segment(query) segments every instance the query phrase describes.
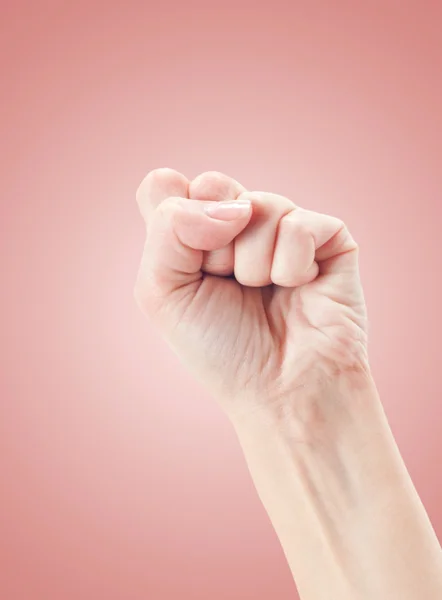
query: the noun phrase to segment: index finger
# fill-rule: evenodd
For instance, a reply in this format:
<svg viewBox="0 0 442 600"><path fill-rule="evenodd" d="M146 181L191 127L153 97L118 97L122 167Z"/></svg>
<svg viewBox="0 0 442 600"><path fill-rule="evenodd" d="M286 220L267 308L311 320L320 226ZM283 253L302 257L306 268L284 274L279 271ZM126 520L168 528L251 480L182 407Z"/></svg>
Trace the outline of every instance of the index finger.
<svg viewBox="0 0 442 600"><path fill-rule="evenodd" d="M170 197L176 197L189 198L189 181L184 175L170 168L158 168L148 173L139 186L136 195L136 200L141 214L147 223L151 214L161 202Z"/></svg>

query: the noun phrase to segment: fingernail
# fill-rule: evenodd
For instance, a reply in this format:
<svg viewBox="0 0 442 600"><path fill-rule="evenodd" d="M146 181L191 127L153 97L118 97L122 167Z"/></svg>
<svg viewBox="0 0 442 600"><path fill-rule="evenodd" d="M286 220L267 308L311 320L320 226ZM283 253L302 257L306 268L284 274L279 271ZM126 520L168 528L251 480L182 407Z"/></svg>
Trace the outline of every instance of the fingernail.
<svg viewBox="0 0 442 600"><path fill-rule="evenodd" d="M251 208L251 202L248 200L238 200L236 201L223 201L208 205L205 208L205 212L212 218L225 221L230 221L246 217L249 213Z"/></svg>

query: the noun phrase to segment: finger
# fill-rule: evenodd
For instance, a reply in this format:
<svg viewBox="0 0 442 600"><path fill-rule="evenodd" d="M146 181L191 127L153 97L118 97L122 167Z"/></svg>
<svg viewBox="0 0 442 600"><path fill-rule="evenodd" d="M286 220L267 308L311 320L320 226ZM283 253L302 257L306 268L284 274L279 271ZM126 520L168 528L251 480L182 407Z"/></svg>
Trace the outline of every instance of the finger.
<svg viewBox="0 0 442 600"><path fill-rule="evenodd" d="M342 221L338 218L297 208L280 219L271 272L272 282L280 286L289 287L299 286L313 281L319 273L326 274L334 273L341 275L344 270L353 274L357 266L357 256L355 252L357 246Z"/></svg>
<svg viewBox="0 0 442 600"><path fill-rule="evenodd" d="M230 199L236 199L245 189L241 184L232 178L219 172L212 171L203 173L194 179L189 186L189 198L194 199L201 200L222 201ZM234 247L232 242L226 246L218 250L204 253L202 269L204 272L220 276L227 276L233 274L234 260Z"/></svg>
<svg viewBox="0 0 442 600"><path fill-rule="evenodd" d="M189 182L185 176L175 170L167 168L159 168L148 173L139 186L135 196L141 213L146 222L148 222L151 214L161 202L170 197L180 197L187 198Z"/></svg>
<svg viewBox="0 0 442 600"><path fill-rule="evenodd" d="M271 284L271 272L276 235L280 219L295 208L294 203L284 196L261 192L244 192L239 196L238 200L248 199L252 201L253 213L249 226L235 239L235 258L234 271L236 279L245 286L259 287Z"/></svg>
<svg viewBox="0 0 442 600"><path fill-rule="evenodd" d="M209 171L201 174L194 179L189 185L189 197L200 200L221 201L228 199L236 199L245 189L238 181L222 173L215 171Z"/></svg>
<svg viewBox="0 0 442 600"><path fill-rule="evenodd" d="M305 226L301 219L295 217L302 211L298 210L289 213L282 218L279 223L274 252L270 278L274 284L285 287L293 287L302 285L311 281L318 275L318 265L315 259L315 251L316 253L315 241L311 232Z"/></svg>
<svg viewBox="0 0 442 600"><path fill-rule="evenodd" d="M245 228L251 218L251 204L247 202L229 202L225 203L203 202L181 198L168 198L160 204L151 216L151 225L148 231L144 254L135 289L135 296L140 306L147 312L164 304L170 295L179 289L187 293L186 287L199 281L202 276L201 269L204 251L212 251L226 246Z"/></svg>

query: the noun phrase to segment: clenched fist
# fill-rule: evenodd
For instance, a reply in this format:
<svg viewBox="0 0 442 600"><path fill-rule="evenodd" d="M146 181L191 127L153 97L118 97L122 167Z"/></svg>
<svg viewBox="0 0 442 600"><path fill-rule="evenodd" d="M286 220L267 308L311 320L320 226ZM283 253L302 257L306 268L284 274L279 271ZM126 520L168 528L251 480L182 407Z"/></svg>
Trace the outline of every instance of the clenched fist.
<svg viewBox="0 0 442 600"><path fill-rule="evenodd" d="M159 169L149 173L139 187L137 201L147 226L147 238L135 290L136 299L142 310L156 322L170 344L185 363L222 403L229 415L255 409L266 404L282 402L297 389L316 385L339 373L356 372L363 374L369 370L366 343L366 311L358 270L358 247L343 222L337 218L313 212L297 205L290 199L276 194L247 191L236 181L219 173L204 173L191 182L178 172L168 169Z"/></svg>
<svg viewBox="0 0 442 600"><path fill-rule="evenodd" d="M138 190L138 202L147 226L147 241L135 291L139 306L154 320L179 356L220 401L237 434L258 494L277 533L301 597L306 600L337 598L341 600L431 600L442 597L442 552L437 538L397 448L369 368L366 343L366 311L358 270L358 247L341 220L296 206L290 199L270 193L249 192L234 180L218 173L204 173L191 182L175 171L163 169L149 173Z"/></svg>

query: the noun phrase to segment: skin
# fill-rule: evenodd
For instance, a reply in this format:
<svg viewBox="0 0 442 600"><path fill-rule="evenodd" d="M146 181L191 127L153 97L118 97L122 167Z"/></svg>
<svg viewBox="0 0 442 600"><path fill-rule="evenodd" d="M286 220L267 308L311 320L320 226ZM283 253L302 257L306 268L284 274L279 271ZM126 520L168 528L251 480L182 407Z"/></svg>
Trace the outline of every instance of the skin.
<svg viewBox="0 0 442 600"><path fill-rule="evenodd" d="M158 169L148 174L137 191L137 201L146 225L146 244L134 294L141 309L153 320L180 358L221 405L235 428L259 496L274 526L303 600L394 600L435 600L442 597L442 550L402 460L386 418L370 370L367 349L367 315L358 267L358 247L342 220L298 207L289 199L275 194L248 191L234 180L220 173L204 173L191 182L172 169Z"/></svg>

